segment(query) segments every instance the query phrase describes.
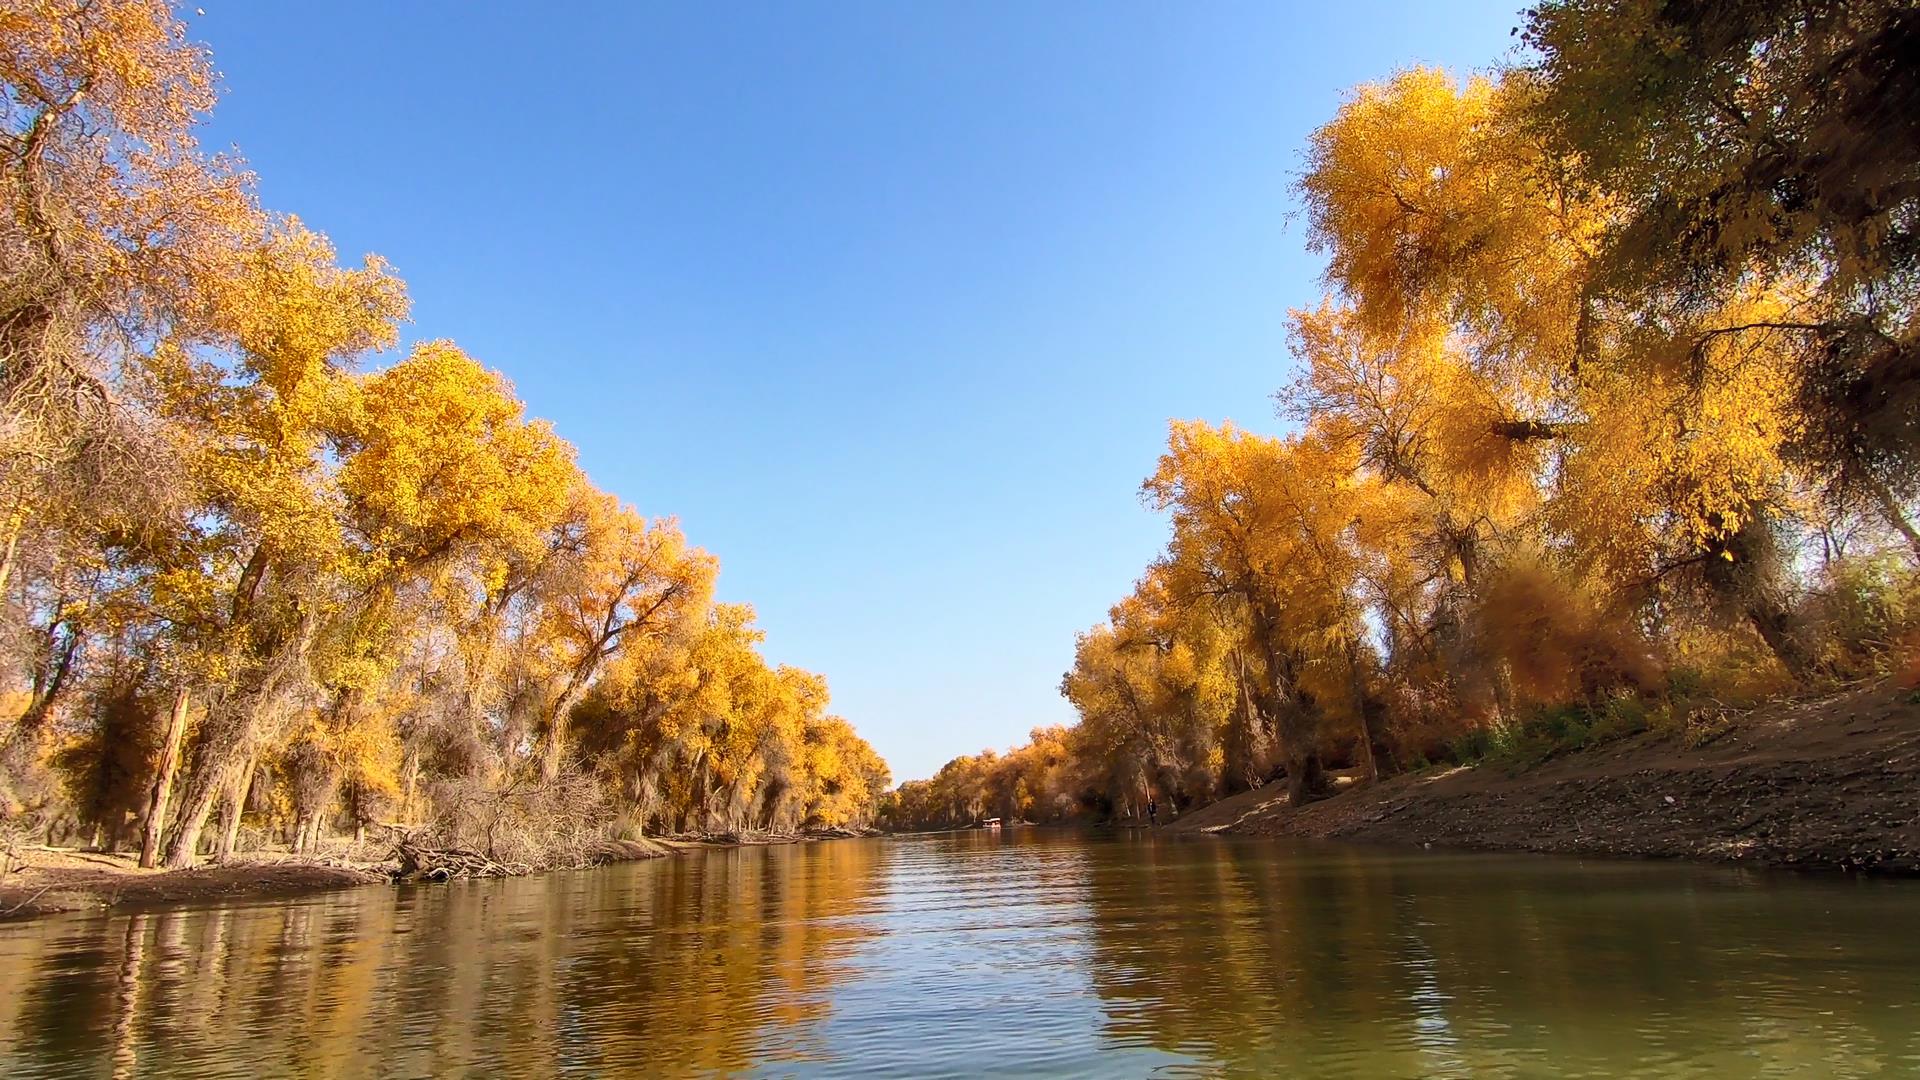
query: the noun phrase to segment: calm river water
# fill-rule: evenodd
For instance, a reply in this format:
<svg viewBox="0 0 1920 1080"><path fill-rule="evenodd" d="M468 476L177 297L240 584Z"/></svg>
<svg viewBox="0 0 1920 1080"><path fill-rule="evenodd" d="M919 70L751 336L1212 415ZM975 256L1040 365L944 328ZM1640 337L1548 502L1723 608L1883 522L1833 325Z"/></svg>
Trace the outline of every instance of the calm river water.
<svg viewBox="0 0 1920 1080"><path fill-rule="evenodd" d="M1810 878L1666 864L1380 851L1150 835L1099 838L1019 830L715 851L588 872L444 886L360 888L298 900L67 917L0 926L0 1076L42 1076L801 1075L1390 1076L1920 1076L1920 883Z"/></svg>

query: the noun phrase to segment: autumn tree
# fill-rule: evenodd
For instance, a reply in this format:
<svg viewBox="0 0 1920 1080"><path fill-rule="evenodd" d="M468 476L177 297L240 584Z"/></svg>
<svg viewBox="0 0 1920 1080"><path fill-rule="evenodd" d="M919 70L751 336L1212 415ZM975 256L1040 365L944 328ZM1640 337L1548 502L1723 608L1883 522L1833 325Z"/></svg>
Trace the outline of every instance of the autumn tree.
<svg viewBox="0 0 1920 1080"><path fill-rule="evenodd" d="M202 154L193 133L214 102L214 80L206 53L189 45L164 0L37 0L0 11L0 201L8 210L0 219L0 492L0 592L5 592L26 521L49 514L109 514L130 509L129 500L162 498L164 445L124 376L159 337L195 340L207 329L206 282L228 275L263 231L246 177L233 160Z"/></svg>
<svg viewBox="0 0 1920 1080"><path fill-rule="evenodd" d="M1516 78L1528 87L1527 123L1551 149L1573 164L1581 184L1619 208L1601 238L1603 255L1589 293L1647 316L1702 315L1741 295L1782 289L1801 296L1790 308L1710 327L1721 336L1761 339L1792 362L1787 401L1804 422L1793 434L1793 450L1838 488L1862 490L1920 557L1920 537L1909 517L1920 388L1915 226L1920 213L1920 78L1908 58L1920 42L1920 16L1898 0L1657 5L1610 0L1548 0L1526 11L1523 38L1533 52Z"/></svg>

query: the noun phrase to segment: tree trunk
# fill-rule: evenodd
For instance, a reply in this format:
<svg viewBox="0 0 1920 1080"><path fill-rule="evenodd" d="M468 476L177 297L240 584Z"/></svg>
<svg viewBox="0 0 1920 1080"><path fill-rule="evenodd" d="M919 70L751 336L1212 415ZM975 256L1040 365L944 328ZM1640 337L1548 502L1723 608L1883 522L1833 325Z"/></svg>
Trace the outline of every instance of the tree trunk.
<svg viewBox="0 0 1920 1080"><path fill-rule="evenodd" d="M4 596L15 560L18 542L27 516L27 509L25 498L17 499L10 511L3 526L5 530L4 547L0 549L0 596Z"/></svg>
<svg viewBox="0 0 1920 1080"><path fill-rule="evenodd" d="M1793 633L1791 613L1784 605L1766 598L1754 597L1745 606L1745 612L1750 623L1768 647L1796 680L1803 679L1812 671L1812 662L1801 643Z"/></svg>
<svg viewBox="0 0 1920 1080"><path fill-rule="evenodd" d="M251 791L256 765L256 755L250 755L243 767L243 771L234 778L234 783L228 788L223 831L216 857L217 861L225 862L231 859L234 854L237 836Z"/></svg>
<svg viewBox="0 0 1920 1080"><path fill-rule="evenodd" d="M189 690L184 685L178 688L171 708L157 772L150 792L139 863L142 868L155 868L159 856L163 831L167 822L172 785L178 766L185 731L189 701Z"/></svg>
<svg viewBox="0 0 1920 1080"><path fill-rule="evenodd" d="M1361 663L1361 652L1356 642L1350 639L1346 643L1346 655L1349 668L1350 692L1358 726L1360 753L1360 760L1366 781L1371 784L1378 781L1380 772L1375 750L1376 735L1374 730L1375 710Z"/></svg>
<svg viewBox="0 0 1920 1080"><path fill-rule="evenodd" d="M189 785L188 797L171 841L168 845L165 864L170 869L184 869L192 866L196 858L205 826L221 794L222 786L215 779Z"/></svg>
<svg viewBox="0 0 1920 1080"><path fill-rule="evenodd" d="M551 781L558 777L566 751L567 737L566 728L579 680L570 680L568 685L552 705L548 720L542 767L543 780Z"/></svg>
<svg viewBox="0 0 1920 1080"><path fill-rule="evenodd" d="M0 735L0 750L10 745L16 740L33 737L44 724L67 683L80 647L81 635L68 623L66 641L54 644L64 618L58 615L48 629L49 655L47 668L35 675L30 691L29 704L10 730Z"/></svg>
<svg viewBox="0 0 1920 1080"><path fill-rule="evenodd" d="M1363 703L1359 720L1360 763L1363 770L1363 776L1368 784L1376 783L1380 777L1380 769L1375 749L1375 738L1372 721L1367 709Z"/></svg>
<svg viewBox="0 0 1920 1080"><path fill-rule="evenodd" d="M1323 766L1318 753L1311 751L1301 752L1289 749L1287 756L1288 794L1289 805L1296 807L1303 806L1319 797L1326 790L1326 780Z"/></svg>
<svg viewBox="0 0 1920 1080"><path fill-rule="evenodd" d="M416 755L409 751L404 768L404 780L398 818L401 823L410 823L413 819L412 812L415 786L419 769L419 765Z"/></svg>

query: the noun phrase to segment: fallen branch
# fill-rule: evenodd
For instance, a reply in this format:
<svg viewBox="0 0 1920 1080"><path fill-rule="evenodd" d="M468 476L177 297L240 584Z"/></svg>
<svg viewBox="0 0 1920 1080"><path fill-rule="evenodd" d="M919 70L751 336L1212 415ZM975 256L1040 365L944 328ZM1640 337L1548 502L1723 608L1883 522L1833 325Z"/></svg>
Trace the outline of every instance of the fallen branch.
<svg viewBox="0 0 1920 1080"><path fill-rule="evenodd" d="M444 882L458 878L476 878L522 876L534 873L536 868L528 864L514 861L499 862L477 852L459 848L430 848L417 845L404 838L395 843L392 854L399 864L398 877L403 880Z"/></svg>
<svg viewBox="0 0 1920 1080"><path fill-rule="evenodd" d="M27 908L54 886L50 884L41 888L17 904L0 911L0 918L7 918Z"/></svg>

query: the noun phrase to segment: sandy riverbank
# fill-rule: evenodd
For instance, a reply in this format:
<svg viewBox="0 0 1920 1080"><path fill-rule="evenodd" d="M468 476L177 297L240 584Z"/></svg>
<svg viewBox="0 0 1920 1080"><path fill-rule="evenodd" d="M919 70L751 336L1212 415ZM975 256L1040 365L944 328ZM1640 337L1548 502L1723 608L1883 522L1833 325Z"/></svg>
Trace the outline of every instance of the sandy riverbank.
<svg viewBox="0 0 1920 1080"><path fill-rule="evenodd" d="M252 898L275 898L351 886L393 883L403 879L398 860L367 861L335 856L312 857L272 852L256 854L233 862L181 870L140 869L133 854L39 847L21 851L27 865L0 881L0 919L20 919L68 911ZM667 840L607 841L595 857L596 864L664 857L694 847L727 846L710 840Z"/></svg>
<svg viewBox="0 0 1920 1080"><path fill-rule="evenodd" d="M1920 694L1878 685L1811 700L1781 702L1732 716L1709 730L1653 732L1556 757L1520 771L1499 764L1431 769L1351 790L1299 809L1286 806L1284 783L1235 796L1192 813L1170 827L1177 830L1285 836L1411 846L1721 860L1782 867L1920 873Z"/></svg>
<svg viewBox="0 0 1920 1080"><path fill-rule="evenodd" d="M256 898L275 898L359 885L388 884L408 879L398 859L370 860L333 855L303 856L282 852L255 853L234 862L173 871L139 868L134 853L34 847L24 850L26 866L0 880L0 920L21 919L69 911ZM789 834L749 833L602 841L588 866L658 858L698 849L770 845L878 835L871 829L828 829ZM536 874L579 867L533 869Z"/></svg>

